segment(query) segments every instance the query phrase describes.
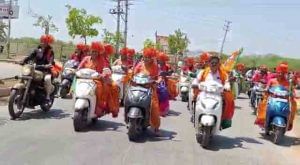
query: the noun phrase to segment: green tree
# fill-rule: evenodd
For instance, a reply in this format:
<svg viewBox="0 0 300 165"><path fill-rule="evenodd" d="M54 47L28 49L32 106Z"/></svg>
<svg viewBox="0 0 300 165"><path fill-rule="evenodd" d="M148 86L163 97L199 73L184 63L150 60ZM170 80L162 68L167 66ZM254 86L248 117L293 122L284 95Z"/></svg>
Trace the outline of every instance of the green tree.
<svg viewBox="0 0 300 165"><path fill-rule="evenodd" d="M144 46L144 48L155 48L159 50L162 50L162 46L158 43L156 43L150 39L149 38L145 40L143 44Z"/></svg>
<svg viewBox="0 0 300 165"><path fill-rule="evenodd" d="M102 33L103 42L106 43L116 46L118 39L120 43L119 44L121 48L124 47L125 40L124 39L124 38L121 33L113 33L107 30L108 29L103 29L103 35Z"/></svg>
<svg viewBox="0 0 300 165"><path fill-rule="evenodd" d="M42 28L44 31L44 33L48 35L51 31L52 32L58 31L58 29L55 24L54 24L52 20L52 16L48 15L47 17L41 16L37 16L37 19L35 23L33 24L34 26Z"/></svg>
<svg viewBox="0 0 300 165"><path fill-rule="evenodd" d="M184 34L180 29L176 29L174 34L169 35L168 39L169 51L172 54L178 54L183 55L183 54L187 49L188 45L190 42L186 34Z"/></svg>
<svg viewBox="0 0 300 165"><path fill-rule="evenodd" d="M1 21L0 24L0 41L2 42L6 41L7 36L6 31L8 28L8 27L5 23Z"/></svg>
<svg viewBox="0 0 300 165"><path fill-rule="evenodd" d="M91 37L98 36L99 33L97 29L94 28L94 25L98 24L102 24L103 21L102 20L100 17L87 14L87 11L84 9L80 9L74 8L69 5L66 5L67 8L69 13L68 18L67 16L66 21L67 27L69 31L69 35L74 38L77 36L84 39L84 42L87 43L87 37Z"/></svg>
<svg viewBox="0 0 300 165"><path fill-rule="evenodd" d="M144 46L144 48L154 48L155 47L155 43L150 39L146 39L143 44Z"/></svg>

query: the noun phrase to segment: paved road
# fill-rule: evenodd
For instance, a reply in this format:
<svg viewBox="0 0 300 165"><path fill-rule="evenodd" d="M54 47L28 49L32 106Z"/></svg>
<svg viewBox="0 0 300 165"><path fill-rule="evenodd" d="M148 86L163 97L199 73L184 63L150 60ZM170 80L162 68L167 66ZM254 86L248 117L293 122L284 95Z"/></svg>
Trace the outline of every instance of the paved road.
<svg viewBox="0 0 300 165"><path fill-rule="evenodd" d="M53 110L46 114L40 111L27 111L21 120L17 121L12 121L8 120L7 107L0 107L0 165L11 164L34 164L38 165L45 164L70 164L74 165L89 164L95 164L108 165L112 164L121 165L189 165L214 164L231 165L235 164L240 165L247 164L251 165L268 164L274 165L279 164L299 164L300 139L295 137L293 133L288 133L281 146L276 146L266 139L261 135L262 131L253 125L254 118L248 106L248 100L244 99L237 100L237 107L232 128L223 131L220 136L215 137L209 150L202 149L197 143L195 139L194 130L189 120L190 116L184 103L178 101L171 104L172 114L166 118L162 119L162 137L155 137L149 130L145 137L138 143L129 142L126 133L126 128L124 124L122 114L118 119L114 120L108 116L103 118L86 132L80 133L74 133L72 125L72 100L65 101L57 100Z"/></svg>
<svg viewBox="0 0 300 165"><path fill-rule="evenodd" d="M0 79L12 77L16 75L19 75L21 72L21 67L18 65L10 63L0 62Z"/></svg>

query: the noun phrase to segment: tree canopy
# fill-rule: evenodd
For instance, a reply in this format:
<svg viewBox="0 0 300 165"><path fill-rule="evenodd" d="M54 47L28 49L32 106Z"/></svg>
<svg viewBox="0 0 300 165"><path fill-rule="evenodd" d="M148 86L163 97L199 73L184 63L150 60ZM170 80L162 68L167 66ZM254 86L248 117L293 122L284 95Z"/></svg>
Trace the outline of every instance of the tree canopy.
<svg viewBox="0 0 300 165"><path fill-rule="evenodd" d="M69 33L70 36L74 38L77 36L78 36L81 38L83 38L85 43L87 42L87 37L91 37L98 36L99 33L97 29L93 26L97 24L102 24L103 21L102 20L100 17L88 14L86 10L85 9L81 9L73 8L72 6L68 5L66 5L67 8L69 12L67 19L66 17L66 22Z"/></svg>
<svg viewBox="0 0 300 165"><path fill-rule="evenodd" d="M102 35L103 41L104 43L108 43L112 45L116 46L118 39L120 43L119 44L119 45L121 48L124 47L124 40L125 42L123 35L120 33L113 33L107 30L108 29L103 29L103 33Z"/></svg>
<svg viewBox="0 0 300 165"><path fill-rule="evenodd" d="M188 45L190 42L186 34L184 33L179 29L175 30L174 34L169 35L168 39L169 51L172 54L178 54L183 55L183 54L187 49Z"/></svg>
<svg viewBox="0 0 300 165"><path fill-rule="evenodd" d="M162 48L162 47L159 43L155 43L155 42L148 38L144 41L143 46L144 44L143 48L155 48L159 50L163 49Z"/></svg>
<svg viewBox="0 0 300 165"><path fill-rule="evenodd" d="M48 15L47 17L42 16L38 16L36 22L33 24L34 26L42 28L44 31L44 33L48 35L51 31L52 32L58 31L58 29L55 24L54 24L52 20L52 16Z"/></svg>

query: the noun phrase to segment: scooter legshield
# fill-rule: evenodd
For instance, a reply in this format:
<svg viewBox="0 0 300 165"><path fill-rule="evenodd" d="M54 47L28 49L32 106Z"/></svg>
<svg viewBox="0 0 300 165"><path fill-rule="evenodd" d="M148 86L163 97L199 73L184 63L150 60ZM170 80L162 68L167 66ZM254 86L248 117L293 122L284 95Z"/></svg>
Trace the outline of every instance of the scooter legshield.
<svg viewBox="0 0 300 165"><path fill-rule="evenodd" d="M286 127L286 119L282 117L278 116L277 116L273 118L271 124L279 127Z"/></svg>
<svg viewBox="0 0 300 165"><path fill-rule="evenodd" d="M86 99L76 99L75 106L75 111L77 111L85 109L89 107L89 101Z"/></svg>
<svg viewBox="0 0 300 165"><path fill-rule="evenodd" d="M214 126L216 122L215 119L215 117L211 115L204 115L202 116L200 121L201 125L206 126Z"/></svg>
<svg viewBox="0 0 300 165"><path fill-rule="evenodd" d="M129 109L127 116L130 118L142 118L143 117L142 112L142 110L141 109L136 107L133 107Z"/></svg>
<svg viewBox="0 0 300 165"><path fill-rule="evenodd" d="M183 87L182 86L180 90L181 92L182 93L187 93L189 91L188 87L184 86Z"/></svg>

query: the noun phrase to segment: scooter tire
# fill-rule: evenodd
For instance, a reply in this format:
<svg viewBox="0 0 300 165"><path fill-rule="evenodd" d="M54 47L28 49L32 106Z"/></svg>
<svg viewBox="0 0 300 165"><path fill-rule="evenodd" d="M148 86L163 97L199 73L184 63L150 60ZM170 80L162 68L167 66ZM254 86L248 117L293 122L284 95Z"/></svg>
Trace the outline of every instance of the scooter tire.
<svg viewBox="0 0 300 165"><path fill-rule="evenodd" d="M75 111L73 119L73 124L75 132L79 132L83 131L86 126L87 126L87 121L84 116L86 113L83 112L85 111Z"/></svg>
<svg viewBox="0 0 300 165"><path fill-rule="evenodd" d="M137 129L137 125L136 120L129 120L128 125L128 135L129 141L136 141L140 133Z"/></svg>
<svg viewBox="0 0 300 165"><path fill-rule="evenodd" d="M279 127L277 127L275 126L274 130L273 139L272 140L274 144L279 144L282 139L284 135L284 129Z"/></svg>
<svg viewBox="0 0 300 165"><path fill-rule="evenodd" d="M211 135L210 130L208 127L205 127L201 138L201 145L203 148L207 148L209 144Z"/></svg>
<svg viewBox="0 0 300 165"><path fill-rule="evenodd" d="M62 87L60 90L60 97L62 98L66 98L68 94L68 89L66 87Z"/></svg>

